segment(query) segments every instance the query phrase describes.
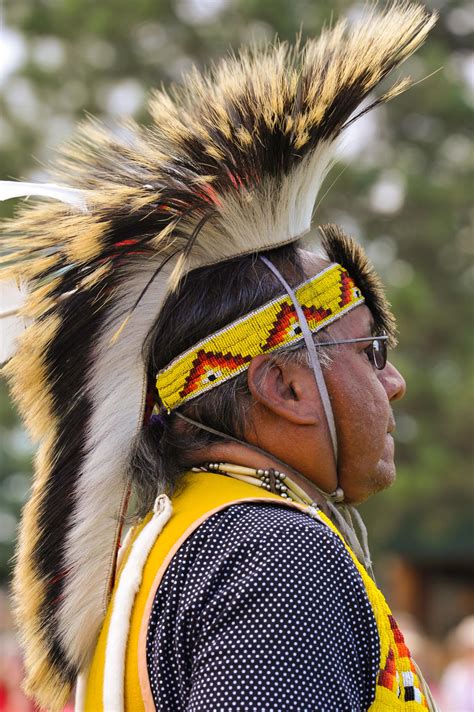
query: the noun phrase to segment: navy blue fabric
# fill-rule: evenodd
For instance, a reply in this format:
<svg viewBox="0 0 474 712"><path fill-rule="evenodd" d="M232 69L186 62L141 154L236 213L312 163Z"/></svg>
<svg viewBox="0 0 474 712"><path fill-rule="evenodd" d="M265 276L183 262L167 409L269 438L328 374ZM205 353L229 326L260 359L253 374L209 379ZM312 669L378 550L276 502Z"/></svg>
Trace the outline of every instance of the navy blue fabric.
<svg viewBox="0 0 474 712"><path fill-rule="evenodd" d="M213 515L196 530L175 555L156 594L148 628L147 645L147 662L152 692L157 710L208 712L212 710L315 710L323 712L367 710L374 698L380 651L376 624L361 578L341 541L324 525L295 510L272 504L237 504Z"/></svg>

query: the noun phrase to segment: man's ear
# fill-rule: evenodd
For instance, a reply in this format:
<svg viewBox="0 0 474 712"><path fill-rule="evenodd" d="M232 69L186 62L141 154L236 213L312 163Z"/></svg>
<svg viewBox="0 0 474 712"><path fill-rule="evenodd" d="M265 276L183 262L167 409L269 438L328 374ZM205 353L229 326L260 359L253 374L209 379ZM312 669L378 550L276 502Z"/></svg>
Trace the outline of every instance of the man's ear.
<svg viewBox="0 0 474 712"><path fill-rule="evenodd" d="M248 387L255 401L279 417L283 418L296 425L317 425L320 421L319 404L314 377L309 369L290 361L284 361L280 363L268 355L259 355L252 359L248 369Z"/></svg>

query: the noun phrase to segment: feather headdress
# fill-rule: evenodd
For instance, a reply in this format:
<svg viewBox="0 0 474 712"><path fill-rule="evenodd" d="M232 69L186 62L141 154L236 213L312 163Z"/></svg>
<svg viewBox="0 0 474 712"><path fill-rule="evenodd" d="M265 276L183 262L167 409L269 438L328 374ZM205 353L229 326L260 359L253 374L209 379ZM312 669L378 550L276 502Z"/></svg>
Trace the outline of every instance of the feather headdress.
<svg viewBox="0 0 474 712"><path fill-rule="evenodd" d="M15 397L32 435L40 442L32 494L23 514L14 583L17 614L26 653L27 689L44 706L55 711L63 705L79 670L85 665L101 625L108 600L120 527L128 492L126 474L132 441L143 421L146 365L143 344L169 291L190 269L290 242L309 230L318 191L332 160L337 136L359 115L405 90L410 82L403 78L364 108L360 105L381 80L420 46L436 19L419 5L397 2L380 14L375 10L353 25L342 22L294 50L280 42L260 51L246 51L221 63L209 74L191 73L180 88L154 93L150 106L153 122L147 129L128 122L115 137L94 121L87 121L57 161L57 176L68 188L27 186L22 193L55 199L24 207L18 217L6 224L4 275L28 282L28 296L23 312L30 322L6 370ZM4 190L4 198L13 194L11 185Z"/></svg>

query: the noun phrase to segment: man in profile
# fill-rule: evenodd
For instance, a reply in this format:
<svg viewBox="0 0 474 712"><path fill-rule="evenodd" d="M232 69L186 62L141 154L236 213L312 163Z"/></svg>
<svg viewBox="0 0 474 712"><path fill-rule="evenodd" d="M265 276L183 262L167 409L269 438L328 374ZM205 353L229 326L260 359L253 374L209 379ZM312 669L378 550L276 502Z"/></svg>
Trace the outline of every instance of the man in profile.
<svg viewBox="0 0 474 712"><path fill-rule="evenodd" d="M404 379L387 359L387 347L396 345L395 324L380 281L361 248L337 226L322 227L321 254L304 252L299 240L310 228L315 201L341 132L370 107L390 99L410 85L404 78L366 107L360 105L385 76L418 48L436 19L420 6L396 3L379 14L375 10L350 27L343 22L295 50L281 43L223 61L210 76L193 73L171 96L161 91L151 100L152 127L127 127L116 137L93 123L84 125L60 158L63 186L24 187L23 191L60 200L24 210L10 225L13 272L30 283L26 311L33 319L7 369L26 423L41 442L33 495L24 512L15 577L16 603L25 646L28 689L44 708L60 709L79 673L77 710L212 709L418 710L436 707L373 576L365 528L354 506L394 481L392 403L404 395ZM116 554L130 495L141 520ZM4 184L3 196L18 195L18 187Z"/></svg>

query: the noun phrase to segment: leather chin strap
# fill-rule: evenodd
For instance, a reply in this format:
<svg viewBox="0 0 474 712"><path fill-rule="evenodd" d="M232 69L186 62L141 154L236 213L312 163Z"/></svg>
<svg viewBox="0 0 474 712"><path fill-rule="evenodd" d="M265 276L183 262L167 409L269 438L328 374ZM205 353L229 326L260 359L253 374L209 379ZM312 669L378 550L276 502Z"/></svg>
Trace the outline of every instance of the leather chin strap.
<svg viewBox="0 0 474 712"><path fill-rule="evenodd" d="M258 257L272 272L281 283L292 301L296 312L303 337L307 348L316 382L325 414L332 443L335 463L337 474L338 454L338 447L336 427L332 408L326 384L312 335L306 318L299 302L294 292L285 279L271 261L264 256Z"/></svg>

